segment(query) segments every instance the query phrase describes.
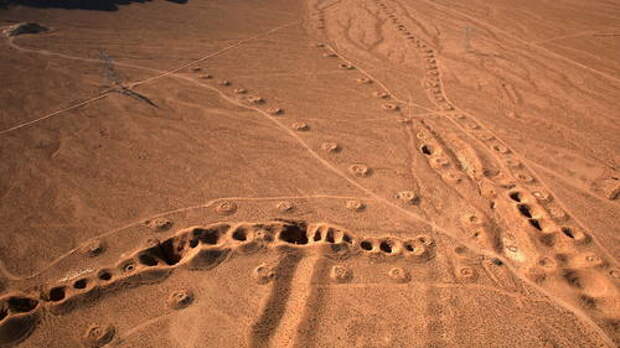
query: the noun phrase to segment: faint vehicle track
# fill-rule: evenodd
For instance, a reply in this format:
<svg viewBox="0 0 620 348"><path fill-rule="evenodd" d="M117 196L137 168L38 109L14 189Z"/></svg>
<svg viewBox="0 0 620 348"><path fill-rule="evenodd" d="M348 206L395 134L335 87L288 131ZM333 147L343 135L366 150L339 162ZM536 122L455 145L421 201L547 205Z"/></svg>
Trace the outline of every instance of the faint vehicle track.
<svg viewBox="0 0 620 348"><path fill-rule="evenodd" d="M215 52L211 53L191 62L167 71L161 71L131 64L120 63L116 63L116 65L134 68L159 73L158 75L139 81L128 84L128 88L132 89L143 84L153 81L177 72L237 47L245 43L270 34L274 32L298 23L295 22L275 27L263 33L255 35L239 41ZM113 89L109 89L96 96L92 97L73 105L37 118L0 131L0 135L6 134L14 131L34 124L62 113L91 103L99 100L105 98L107 94L113 92ZM101 63L98 59L75 57L57 53L50 52L46 50L35 50L18 46L13 42L13 38L8 38L9 45L20 51L60 57L68 59L90 62Z"/></svg>
<svg viewBox="0 0 620 348"><path fill-rule="evenodd" d="M519 42L527 46L533 47L548 54L574 65L616 82L620 82L620 78L580 63L560 54L554 52L535 43L528 42L517 36L512 34L507 31L487 23L447 6L439 4L435 2L426 0L419 0L433 7L439 8L444 11L455 14L459 16L467 19L472 22L477 23L482 26L493 28L497 32L511 39Z"/></svg>
<svg viewBox="0 0 620 348"><path fill-rule="evenodd" d="M315 195L292 196L256 197L221 197L209 200L205 203L162 212L155 215L144 217L137 221L132 222L123 226L110 230L86 240L81 243L76 247L66 252L49 263L44 267L38 271L29 275L17 275L13 274L7 270L3 262L0 259L0 272L10 280L15 281L30 279L42 274L67 257L78 252L85 245L98 239L118 233L131 227L143 224L144 221L167 216L171 214L197 209L212 207L217 203L223 201L269 201L293 199L336 199L349 200L353 199L372 200L371 198L351 196L344 196L325 194L317 194Z"/></svg>

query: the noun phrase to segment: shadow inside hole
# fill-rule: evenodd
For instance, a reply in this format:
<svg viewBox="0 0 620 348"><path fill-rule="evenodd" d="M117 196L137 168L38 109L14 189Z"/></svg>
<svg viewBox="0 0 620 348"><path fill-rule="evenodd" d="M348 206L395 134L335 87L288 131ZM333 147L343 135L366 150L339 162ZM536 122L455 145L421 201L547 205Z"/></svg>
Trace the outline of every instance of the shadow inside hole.
<svg viewBox="0 0 620 348"><path fill-rule="evenodd" d="M61 287L55 287L50 290L48 298L51 301L56 302L60 301L64 299L66 294L65 291L65 287L63 286L59 286Z"/></svg>
<svg viewBox="0 0 620 348"><path fill-rule="evenodd" d="M8 299L8 307L12 312L17 313L24 313L29 312L35 309L38 303L38 301L29 298L21 297L12 297ZM0 313L0 317L2 316Z"/></svg>
<svg viewBox="0 0 620 348"><path fill-rule="evenodd" d="M244 229L238 229L232 233L232 238L238 241L246 241L247 239L247 231Z"/></svg>
<svg viewBox="0 0 620 348"><path fill-rule="evenodd" d="M158 262L155 258L150 255L146 254L140 254L138 258L140 264L147 266L155 266L159 263Z"/></svg>
<svg viewBox="0 0 620 348"><path fill-rule="evenodd" d="M521 193L519 192L513 192L509 195L511 199L517 202L521 202L522 200Z"/></svg>
<svg viewBox="0 0 620 348"><path fill-rule="evenodd" d="M392 244L390 241L386 240L385 240L380 243L380 250L386 253L392 253L393 249L392 248Z"/></svg>
<svg viewBox="0 0 620 348"><path fill-rule="evenodd" d="M517 207L522 215L528 218L532 218L533 217L530 207L524 204L519 204Z"/></svg>
<svg viewBox="0 0 620 348"><path fill-rule="evenodd" d="M364 250L369 251L373 249L373 246L371 242L369 241L363 241L360 243L360 247Z"/></svg>
<svg viewBox="0 0 620 348"><path fill-rule="evenodd" d="M307 230L305 224L301 223L295 223L291 224L285 225L279 236L280 240L284 241L291 244L304 245L308 243Z"/></svg>
<svg viewBox="0 0 620 348"><path fill-rule="evenodd" d="M562 227L561 230L563 234L572 239L575 239L575 235L572 229L568 227Z"/></svg>
<svg viewBox="0 0 620 348"><path fill-rule="evenodd" d="M539 221L535 219L528 219L529 223L535 228L540 231L542 231L542 228Z"/></svg>
<svg viewBox="0 0 620 348"><path fill-rule="evenodd" d="M431 155L433 152L433 150L431 146L429 145L422 145L420 148L421 152L426 155Z"/></svg>
<svg viewBox="0 0 620 348"><path fill-rule="evenodd" d="M86 279L81 279L74 282L73 287L76 289L85 289L88 283L88 280Z"/></svg>
<svg viewBox="0 0 620 348"><path fill-rule="evenodd" d="M99 279L104 281L108 281L112 279L112 274L107 270L103 270L98 273L98 277Z"/></svg>

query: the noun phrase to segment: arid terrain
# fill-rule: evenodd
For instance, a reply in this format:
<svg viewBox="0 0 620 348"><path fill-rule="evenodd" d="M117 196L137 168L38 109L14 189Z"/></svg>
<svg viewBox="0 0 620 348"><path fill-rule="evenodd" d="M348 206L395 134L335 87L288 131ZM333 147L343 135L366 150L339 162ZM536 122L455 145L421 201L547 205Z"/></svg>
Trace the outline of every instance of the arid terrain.
<svg viewBox="0 0 620 348"><path fill-rule="evenodd" d="M262 0L44 1L0 1L0 347L49 348L366 347L619 347L620 339L620 2L605 0L512 1L506 0Z"/></svg>

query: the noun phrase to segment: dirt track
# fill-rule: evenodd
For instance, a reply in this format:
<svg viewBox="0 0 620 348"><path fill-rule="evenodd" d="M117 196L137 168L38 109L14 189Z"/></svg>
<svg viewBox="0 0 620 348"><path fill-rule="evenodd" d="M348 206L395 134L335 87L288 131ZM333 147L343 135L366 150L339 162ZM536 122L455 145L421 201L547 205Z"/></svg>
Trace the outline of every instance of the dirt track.
<svg viewBox="0 0 620 348"><path fill-rule="evenodd" d="M37 22L50 31L2 37L0 106L0 217L4 222L0 238L0 346L41 347L228 347L473 347L612 347L620 345L620 227L620 121L620 66L618 62L620 6L604 2L486 2L362 0L322 1L208 1L131 3L110 11L12 6L0 11L0 27L6 29L19 22Z"/></svg>

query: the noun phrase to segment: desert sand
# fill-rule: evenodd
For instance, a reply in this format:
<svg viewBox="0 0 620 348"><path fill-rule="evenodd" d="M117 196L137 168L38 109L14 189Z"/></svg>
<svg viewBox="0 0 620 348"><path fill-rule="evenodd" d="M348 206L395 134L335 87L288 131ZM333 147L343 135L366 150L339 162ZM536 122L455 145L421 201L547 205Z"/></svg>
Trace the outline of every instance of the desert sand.
<svg viewBox="0 0 620 348"><path fill-rule="evenodd" d="M616 1L347 0L31 1L0 1L0 347L97 347L176 348L219 347L620 347L620 4Z"/></svg>

